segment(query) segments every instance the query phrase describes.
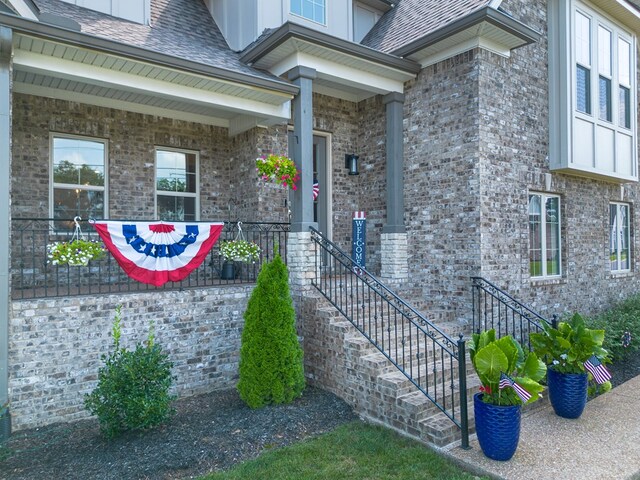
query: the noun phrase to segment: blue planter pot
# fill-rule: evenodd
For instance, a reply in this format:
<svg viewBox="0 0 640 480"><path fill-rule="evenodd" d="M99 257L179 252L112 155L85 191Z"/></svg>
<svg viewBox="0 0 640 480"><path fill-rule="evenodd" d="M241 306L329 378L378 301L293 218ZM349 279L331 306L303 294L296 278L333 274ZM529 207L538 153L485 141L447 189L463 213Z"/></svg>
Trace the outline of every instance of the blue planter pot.
<svg viewBox="0 0 640 480"><path fill-rule="evenodd" d="M550 401L556 414L564 418L574 419L580 417L586 404L587 398L588 377L587 373L574 374L559 373L550 368L547 371L547 381Z"/></svg>
<svg viewBox="0 0 640 480"><path fill-rule="evenodd" d="M521 418L521 406L502 406L487 404L481 400L482 394L478 393L474 395L474 408L477 437L481 448L484 454L488 457L495 460L504 461L511 459L515 453L519 441Z"/></svg>

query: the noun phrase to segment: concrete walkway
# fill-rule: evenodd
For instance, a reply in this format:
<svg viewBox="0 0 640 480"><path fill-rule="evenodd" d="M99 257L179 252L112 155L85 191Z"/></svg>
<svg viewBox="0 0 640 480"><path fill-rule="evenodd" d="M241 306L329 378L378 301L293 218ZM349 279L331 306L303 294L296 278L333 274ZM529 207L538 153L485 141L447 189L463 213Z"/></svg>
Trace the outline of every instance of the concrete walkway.
<svg viewBox="0 0 640 480"><path fill-rule="evenodd" d="M588 402L580 419L570 420L556 416L550 404L523 414L519 446L513 458L506 462L494 461L484 456L474 435L471 442L472 450L463 450L458 446L451 447L445 451L454 461L477 474L505 480L574 480L601 479L611 480L640 479L640 376L639 376Z"/></svg>

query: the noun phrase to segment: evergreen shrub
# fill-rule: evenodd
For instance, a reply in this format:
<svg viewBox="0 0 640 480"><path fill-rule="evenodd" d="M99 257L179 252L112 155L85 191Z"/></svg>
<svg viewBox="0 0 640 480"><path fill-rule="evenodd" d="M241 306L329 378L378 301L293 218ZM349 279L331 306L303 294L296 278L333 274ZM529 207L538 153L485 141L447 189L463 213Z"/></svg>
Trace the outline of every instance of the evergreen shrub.
<svg viewBox="0 0 640 480"><path fill-rule="evenodd" d="M258 408L270 404L289 403L302 394L305 386L303 367L303 353L298 340L295 328L295 313L288 283L288 269L277 253L274 260L263 265L258 277L256 286L249 300L244 317L245 322L241 342L238 391L243 401L251 408Z"/></svg>
<svg viewBox="0 0 640 480"><path fill-rule="evenodd" d="M155 343L153 326L151 324L146 342L137 344L134 350L129 350L120 346L121 330L121 306L117 306L112 332L113 334L114 350L108 355L103 355L104 366L99 369L97 387L89 394L85 396L85 406L90 412L98 417L100 428L104 435L110 438L129 430L145 430L163 423L174 413L171 404L175 397L168 394L173 380L171 373L173 365L168 359L168 355L162 352L161 347Z"/></svg>

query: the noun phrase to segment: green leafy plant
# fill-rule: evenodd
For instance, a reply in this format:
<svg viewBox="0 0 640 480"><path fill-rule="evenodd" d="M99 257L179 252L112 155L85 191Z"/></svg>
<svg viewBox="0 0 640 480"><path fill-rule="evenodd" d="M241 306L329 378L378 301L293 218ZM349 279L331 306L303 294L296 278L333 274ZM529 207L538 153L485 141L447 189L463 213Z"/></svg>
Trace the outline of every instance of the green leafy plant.
<svg viewBox="0 0 640 480"><path fill-rule="evenodd" d="M295 191L297 187L295 183L299 180L299 172L296 167L294 161L285 156L278 156L270 153L267 157L263 156L256 159L256 170L261 179L266 182L271 182L279 184L286 188L288 187Z"/></svg>
<svg viewBox="0 0 640 480"><path fill-rule="evenodd" d="M237 388L241 398L250 408L257 408L270 404L289 403L301 395L305 385L303 366L303 353L298 340L295 327L295 313L289 289L287 268L280 256L276 255L273 261L263 264L256 285L249 300L244 317L245 322L242 334L239 368L239 382Z"/></svg>
<svg viewBox="0 0 640 480"><path fill-rule="evenodd" d="M86 266L90 260L98 260L104 258L106 251L101 241L92 241L77 239L70 242L55 242L47 245L47 253L48 263L55 265Z"/></svg>
<svg viewBox="0 0 640 480"><path fill-rule="evenodd" d="M120 346L121 330L121 306L117 306L112 332L115 349L108 355L103 355L104 366L99 369L97 387L89 394L85 396L85 407L98 418L101 430L107 437L113 437L127 430L142 430L154 427L166 421L174 412L171 403L175 398L168 393L172 383L171 369L173 365L168 359L168 355L162 352L160 346L155 343L153 326L151 326L145 345L138 343L133 351Z"/></svg>
<svg viewBox="0 0 640 480"><path fill-rule="evenodd" d="M237 240L223 241L219 243L219 252L225 261L239 261L247 263L254 263L260 259L261 248L255 243L240 239Z"/></svg>
<svg viewBox="0 0 640 480"><path fill-rule="evenodd" d="M587 328L583 317L576 312L568 321L559 322L557 328L543 322L543 332L531 334L530 338L534 351L553 370L560 373L585 373L584 363L594 354L602 363L609 362L607 350L602 347L605 335L605 331Z"/></svg>
<svg viewBox="0 0 640 480"><path fill-rule="evenodd" d="M538 399L544 387L538 382L546 376L546 365L533 353L525 354L519 343L509 335L496 340L494 329L478 334L474 334L469 349L472 363L481 382L482 400L486 403L497 405L521 405L522 401L513 388L500 389L499 386L502 374L507 375L531 395L527 403L533 403Z"/></svg>
<svg viewBox="0 0 640 480"><path fill-rule="evenodd" d="M602 346L608 351L611 359L615 362L622 361L626 358L640 351L640 330L640 295L632 295L612 308L598 315L585 319L585 321L590 328L599 329L606 329L606 335Z"/></svg>

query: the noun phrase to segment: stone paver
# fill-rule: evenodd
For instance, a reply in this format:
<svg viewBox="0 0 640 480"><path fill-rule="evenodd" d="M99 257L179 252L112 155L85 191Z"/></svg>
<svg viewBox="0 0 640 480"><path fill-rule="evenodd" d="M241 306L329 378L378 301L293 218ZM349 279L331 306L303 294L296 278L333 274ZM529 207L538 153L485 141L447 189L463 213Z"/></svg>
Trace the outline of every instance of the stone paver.
<svg viewBox="0 0 640 480"><path fill-rule="evenodd" d="M466 451L455 445L446 451L455 461L478 473L500 479L513 480L602 479L613 480L640 479L640 375L588 403L581 417L575 421L556 416L551 405L523 414L520 442L515 456L508 462L494 461L484 456L474 436L471 442L472 449Z"/></svg>

